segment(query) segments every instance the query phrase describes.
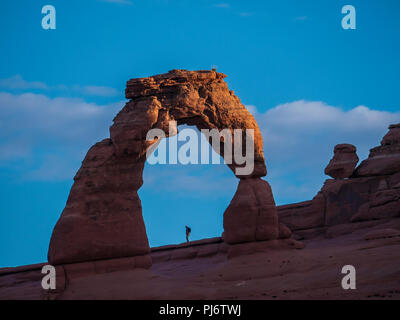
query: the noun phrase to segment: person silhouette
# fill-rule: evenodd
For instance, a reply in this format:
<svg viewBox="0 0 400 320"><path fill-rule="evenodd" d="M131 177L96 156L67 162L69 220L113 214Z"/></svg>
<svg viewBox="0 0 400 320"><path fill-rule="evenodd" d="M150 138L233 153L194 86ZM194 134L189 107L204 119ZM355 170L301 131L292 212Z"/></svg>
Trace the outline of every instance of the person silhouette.
<svg viewBox="0 0 400 320"><path fill-rule="evenodd" d="M187 226L186 227L186 241L189 242L189 237L191 233L191 228Z"/></svg>

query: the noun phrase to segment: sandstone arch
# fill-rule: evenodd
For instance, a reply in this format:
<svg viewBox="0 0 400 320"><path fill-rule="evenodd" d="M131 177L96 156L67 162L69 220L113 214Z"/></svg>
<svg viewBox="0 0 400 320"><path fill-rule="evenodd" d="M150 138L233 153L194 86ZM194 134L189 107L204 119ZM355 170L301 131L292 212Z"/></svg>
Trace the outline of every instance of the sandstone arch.
<svg viewBox="0 0 400 320"><path fill-rule="evenodd" d="M261 179L267 172L264 159L262 135L254 118L245 108L223 80L227 76L213 71L197 71L173 70L168 73L151 77L130 80L127 84L126 97L130 100L114 119L114 123L110 128L110 138L97 143L91 147L74 179L74 183L65 208L53 231L49 249L48 259L51 264L58 264L132 256L147 255L150 249L142 216L141 203L137 193L143 182L142 175L146 158L146 150L156 141L146 141L146 133L153 128L159 128L168 133L168 122L173 119L179 124L195 125L199 129L254 129L254 147L255 169L251 175L241 177L237 191L231 203L224 214L224 240L229 244L261 240L270 240L279 238L279 226L276 209L271 189L268 183ZM291 235L285 230L281 234ZM232 164L230 168L235 169L236 165Z"/></svg>

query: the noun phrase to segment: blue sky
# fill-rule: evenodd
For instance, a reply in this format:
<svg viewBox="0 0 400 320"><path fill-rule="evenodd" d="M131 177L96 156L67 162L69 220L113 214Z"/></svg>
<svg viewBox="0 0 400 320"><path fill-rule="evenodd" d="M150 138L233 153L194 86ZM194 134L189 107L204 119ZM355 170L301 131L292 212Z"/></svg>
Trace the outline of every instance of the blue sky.
<svg viewBox="0 0 400 320"><path fill-rule="evenodd" d="M124 89L127 79L163 73L171 69L209 69L214 65L228 76L227 83L255 115L263 133L270 182L278 205L313 198L326 178L322 172L332 155L334 145L343 142L354 143L358 148L360 158L366 158L369 148L378 144L389 123L400 122L399 73L400 4L397 0L343 1L334 0L204 1L52 0L46 1L26 0L0 1L0 267L45 261L52 229L65 205L74 174L89 147L106 136L113 117L124 104ZM194 239L221 235L222 230L222 215L233 195L237 182L226 166L146 166L144 176L145 183L140 192L149 239L152 246L184 241L184 225L191 225ZM54 5L57 13L57 30L41 29L41 7L46 4ZM351 3L357 11L357 30L341 29L341 7Z"/></svg>

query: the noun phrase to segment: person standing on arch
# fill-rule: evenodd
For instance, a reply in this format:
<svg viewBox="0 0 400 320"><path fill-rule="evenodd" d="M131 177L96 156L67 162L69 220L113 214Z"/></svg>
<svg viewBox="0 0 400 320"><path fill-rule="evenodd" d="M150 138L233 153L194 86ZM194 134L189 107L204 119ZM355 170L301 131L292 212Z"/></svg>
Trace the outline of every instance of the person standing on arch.
<svg viewBox="0 0 400 320"><path fill-rule="evenodd" d="M189 237L191 233L191 228L187 226L186 227L186 241L189 242Z"/></svg>

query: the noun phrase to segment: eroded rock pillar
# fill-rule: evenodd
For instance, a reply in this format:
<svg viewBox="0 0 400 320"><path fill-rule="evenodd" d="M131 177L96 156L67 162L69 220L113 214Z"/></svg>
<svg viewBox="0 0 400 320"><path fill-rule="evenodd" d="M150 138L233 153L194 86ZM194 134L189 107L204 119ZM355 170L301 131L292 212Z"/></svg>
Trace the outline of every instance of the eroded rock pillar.
<svg viewBox="0 0 400 320"><path fill-rule="evenodd" d="M271 188L269 183L259 178L252 178L250 179L241 179L236 192L230 204L224 214L224 241L231 244L255 241L262 241L279 239L279 224L277 211Z"/></svg>

